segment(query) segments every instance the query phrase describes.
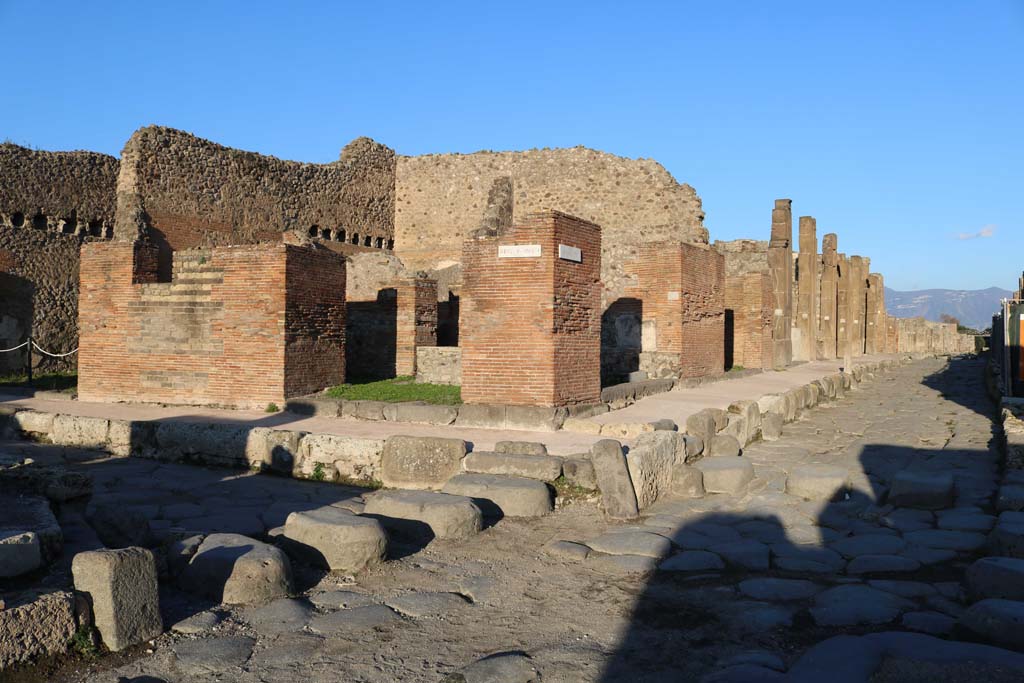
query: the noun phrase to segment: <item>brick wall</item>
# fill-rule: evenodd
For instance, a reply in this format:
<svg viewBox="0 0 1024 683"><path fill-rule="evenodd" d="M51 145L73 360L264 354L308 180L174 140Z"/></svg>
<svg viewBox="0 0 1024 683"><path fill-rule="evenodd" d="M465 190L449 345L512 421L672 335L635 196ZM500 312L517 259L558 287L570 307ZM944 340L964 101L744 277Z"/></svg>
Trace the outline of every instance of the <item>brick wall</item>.
<svg viewBox="0 0 1024 683"><path fill-rule="evenodd" d="M461 302L462 397L465 402L552 406L598 402L600 394L600 310L601 232L599 226L559 212L550 211L533 215L506 230L495 233L477 232L466 239L463 245L463 298ZM541 255L518 258L499 257L499 246L537 245ZM559 244L581 249L581 263L558 258Z"/></svg>
<svg viewBox="0 0 1024 683"><path fill-rule="evenodd" d="M707 245L676 243L651 243L641 248L639 258L633 266L637 279L637 296L643 303L643 316L646 331L648 320L653 321L653 337L646 333L644 351L678 355L678 372L681 377L696 377L722 373L725 361L725 304L724 259L721 253ZM654 348L648 348L647 339L653 341Z"/></svg>
<svg viewBox="0 0 1024 683"><path fill-rule="evenodd" d="M413 278L402 281L397 287L397 303L395 371L397 376L416 376L416 371L417 348L422 347L436 346L438 321L437 281L429 278Z"/></svg>
<svg viewBox="0 0 1024 683"><path fill-rule="evenodd" d="M344 261L334 253L281 244L233 247L175 252L173 282L157 282L158 249L148 245L117 242L83 245L80 273L80 313L79 394L82 400L163 402L181 404L257 407L339 383L344 380Z"/></svg>
<svg viewBox="0 0 1024 683"><path fill-rule="evenodd" d="M767 273L756 272L725 277L726 339L726 367L758 368L767 369L772 367L772 335L773 297L770 278Z"/></svg>

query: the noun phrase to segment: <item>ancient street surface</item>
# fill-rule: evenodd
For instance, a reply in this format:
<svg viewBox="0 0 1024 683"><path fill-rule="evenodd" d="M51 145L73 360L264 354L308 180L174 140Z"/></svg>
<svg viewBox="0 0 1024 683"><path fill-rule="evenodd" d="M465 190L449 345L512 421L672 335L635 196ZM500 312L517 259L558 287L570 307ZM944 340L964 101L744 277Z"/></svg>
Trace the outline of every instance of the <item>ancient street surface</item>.
<svg viewBox="0 0 1024 683"><path fill-rule="evenodd" d="M150 647L139 646L114 670L101 659L90 671L62 672L54 681L125 681L438 681L458 671L451 681L530 681L536 668L547 682L724 680L788 680L865 680L879 667L876 680L931 681L1019 680L1019 670L1001 666L999 657L1024 657L973 643L937 648L904 633L951 634L967 604L963 584L965 568L979 555L994 521L991 502L998 475L998 454L993 442L994 409L985 394L982 361L929 359L898 367L834 402L825 403L786 428L782 440L750 444L741 458L753 465L753 480L729 471L704 477L736 492L658 501L639 524L608 523L594 501L577 501L546 517L526 520L505 519L467 540L435 540L426 547L392 547L393 560L351 577L295 567L301 593L258 607L236 609L204 603L161 583L164 623L173 626ZM64 557L100 544L94 533L131 535L134 516L149 518L153 529L182 524L261 537L293 511L328 505L361 511L359 489L127 458L79 459L96 455L19 442L5 444L6 450L41 458L67 458L96 479L89 525L84 510L67 510L60 520L68 542ZM848 637L840 650L827 644L802 660L809 648L838 634L886 636ZM889 498L908 507L874 503L890 485ZM97 524L96 506L109 510L109 522ZM936 664L943 651L961 664ZM176 560L171 556L157 560L162 572ZM472 663L496 652L509 655ZM699 463L733 460L721 455Z"/></svg>

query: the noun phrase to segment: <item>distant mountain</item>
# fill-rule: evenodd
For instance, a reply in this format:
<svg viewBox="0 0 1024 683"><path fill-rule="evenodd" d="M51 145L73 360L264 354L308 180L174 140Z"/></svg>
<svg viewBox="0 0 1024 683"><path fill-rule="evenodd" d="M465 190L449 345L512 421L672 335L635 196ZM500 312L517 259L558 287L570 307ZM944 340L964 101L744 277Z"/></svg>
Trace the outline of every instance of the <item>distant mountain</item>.
<svg viewBox="0 0 1024 683"><path fill-rule="evenodd" d="M991 326L991 316L999 310L1000 299L1013 296L1013 292L994 287L980 290L961 290L933 289L913 291L898 291L885 287L886 308L891 316L904 318L920 316L933 321L938 321L943 314L949 314L957 318L965 326L980 330Z"/></svg>

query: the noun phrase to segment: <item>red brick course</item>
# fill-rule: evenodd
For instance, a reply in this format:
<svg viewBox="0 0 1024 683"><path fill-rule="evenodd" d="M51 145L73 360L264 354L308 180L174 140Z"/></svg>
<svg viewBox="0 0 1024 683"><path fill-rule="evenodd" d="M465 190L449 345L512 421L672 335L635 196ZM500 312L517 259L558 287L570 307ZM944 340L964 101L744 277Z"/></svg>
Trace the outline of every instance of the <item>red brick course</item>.
<svg viewBox="0 0 1024 683"><path fill-rule="evenodd" d="M736 367L769 369L773 367L772 323L773 317L773 295L771 277L762 271L725 278L725 305L727 312L732 318L732 366Z"/></svg>
<svg viewBox="0 0 1024 683"><path fill-rule="evenodd" d="M84 244L81 255L79 317L79 396L86 401L139 401L244 407L261 407L344 381L345 299L345 264L341 257L329 252L282 244L227 247L174 253L174 281L157 283L158 248L154 246L119 242Z"/></svg>
<svg viewBox="0 0 1024 683"><path fill-rule="evenodd" d="M516 405L560 406L600 401L600 314L601 232L599 226L559 212L549 211L528 216L522 223L497 234L469 235L463 245L463 295L460 326L460 345L462 349L462 399L468 403L498 403ZM498 258L499 246L540 245L540 256L520 258ZM581 249L581 263L558 258L559 244Z"/></svg>
<svg viewBox="0 0 1024 683"><path fill-rule="evenodd" d="M438 311L437 290L437 280L425 278L413 278L402 281L397 287L395 374L399 376L414 376L416 372L416 348L423 346L437 346Z"/></svg>

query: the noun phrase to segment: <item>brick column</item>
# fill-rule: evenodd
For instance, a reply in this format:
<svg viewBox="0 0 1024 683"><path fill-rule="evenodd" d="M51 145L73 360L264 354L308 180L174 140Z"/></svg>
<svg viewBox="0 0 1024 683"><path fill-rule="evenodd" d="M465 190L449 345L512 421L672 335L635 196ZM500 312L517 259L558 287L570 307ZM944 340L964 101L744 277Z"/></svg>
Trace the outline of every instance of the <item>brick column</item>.
<svg viewBox="0 0 1024 683"><path fill-rule="evenodd" d="M397 285L395 374L399 376L416 376L416 349L422 346L437 346L438 307L437 296L437 281L429 278L408 278Z"/></svg>
<svg viewBox="0 0 1024 683"><path fill-rule="evenodd" d="M653 376L665 373L651 373L653 367L670 369L671 373L683 377L697 377L721 373L724 369L725 299L724 256L709 246L675 242L647 244L641 247L637 273L645 329L653 325L656 349L645 348L641 354L641 368Z"/></svg>
<svg viewBox="0 0 1024 683"><path fill-rule="evenodd" d="M770 278L766 273L755 272L725 277L725 306L732 316L732 365L747 368L769 369L773 367L772 321L773 317L773 295Z"/></svg>
<svg viewBox="0 0 1024 683"><path fill-rule="evenodd" d="M462 352L462 398L467 403L493 403L517 405L560 406L600 401L600 358L601 232L599 226L559 212L549 211L528 216L521 224L494 230L478 230L463 242L463 280L460 329Z"/></svg>
<svg viewBox="0 0 1024 683"><path fill-rule="evenodd" d="M797 327L800 331L800 350L794 349L794 356L800 360L811 361L817 358L818 271L818 261L816 229L816 222L813 217L803 216L799 218L799 250L798 273L799 302L799 316L797 320Z"/></svg>
<svg viewBox="0 0 1024 683"><path fill-rule="evenodd" d="M837 304L839 269L839 260L837 252L837 234L829 233L823 236L822 245L822 270L820 280L819 320L818 329L818 348L820 357L826 359L833 359L837 357Z"/></svg>
<svg viewBox="0 0 1024 683"><path fill-rule="evenodd" d="M791 333L793 303L792 298L793 265L792 260L792 222L791 199L777 199L772 214L772 225L768 253L768 265L774 295L773 308L773 367L783 368L791 364L793 357Z"/></svg>

